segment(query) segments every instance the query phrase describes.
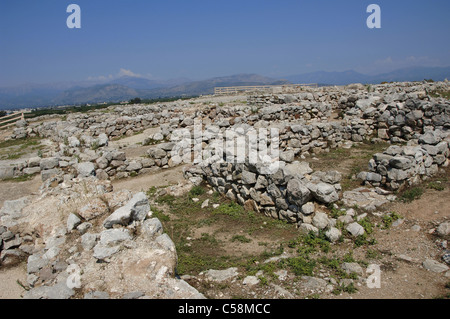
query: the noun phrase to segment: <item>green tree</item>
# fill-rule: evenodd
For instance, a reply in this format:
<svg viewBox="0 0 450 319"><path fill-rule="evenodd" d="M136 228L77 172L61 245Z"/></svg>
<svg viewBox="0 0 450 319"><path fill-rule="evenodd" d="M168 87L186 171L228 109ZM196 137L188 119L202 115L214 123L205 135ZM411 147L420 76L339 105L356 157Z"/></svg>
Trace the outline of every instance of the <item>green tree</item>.
<svg viewBox="0 0 450 319"><path fill-rule="evenodd" d="M130 99L130 104L138 104L142 102L142 100L138 97L136 98L135 98L131 100Z"/></svg>

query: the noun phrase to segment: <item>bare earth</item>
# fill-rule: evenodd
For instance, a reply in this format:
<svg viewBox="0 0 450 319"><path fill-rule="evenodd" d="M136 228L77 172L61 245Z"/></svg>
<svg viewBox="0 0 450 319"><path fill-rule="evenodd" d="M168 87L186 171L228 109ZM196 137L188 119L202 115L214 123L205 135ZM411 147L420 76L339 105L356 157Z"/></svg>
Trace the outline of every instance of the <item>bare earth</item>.
<svg viewBox="0 0 450 319"><path fill-rule="evenodd" d="M148 191L152 187L163 187L173 185L175 185L184 180L183 173L183 166L179 166L174 168L162 170L152 174L148 174L137 176L137 177L118 180L113 181L112 183L115 190L129 190L133 192Z"/></svg>
<svg viewBox="0 0 450 319"><path fill-rule="evenodd" d="M4 200L13 200L30 195L37 193L42 182L40 175L36 175L32 180L28 181L21 182L9 181L0 182L0 207L3 206Z"/></svg>

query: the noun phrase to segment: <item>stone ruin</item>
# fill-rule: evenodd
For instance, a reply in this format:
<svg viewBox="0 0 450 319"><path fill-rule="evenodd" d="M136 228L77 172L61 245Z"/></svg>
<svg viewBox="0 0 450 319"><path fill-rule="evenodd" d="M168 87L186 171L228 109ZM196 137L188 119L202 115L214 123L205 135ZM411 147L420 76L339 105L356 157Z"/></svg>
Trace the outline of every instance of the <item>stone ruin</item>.
<svg viewBox="0 0 450 319"><path fill-rule="evenodd" d="M25 295L30 298L73 297L76 291L67 287L67 280L77 269L68 272L68 261L84 269L88 283L83 289L86 298L107 296L116 297L145 296L202 298L201 294L184 282L175 278L176 254L172 241L163 232L160 222L153 217L145 195L111 191L110 182L115 179L150 173L185 164L184 177L193 184L208 183L218 192L248 209L296 224L302 232L324 230L331 241L338 240L340 232L335 226L336 220L321 211L320 205L330 205L341 199L349 208L354 203L368 202L361 207L371 210L395 197L392 192L417 183L435 174L449 164L450 122L450 100L432 97L429 93L436 90L448 90L448 82L428 83L375 84L369 88L361 86L311 88L302 93L249 95L246 102L227 105L206 102L193 106L185 101L153 105L111 106L106 111L94 111L88 114L70 114L62 121L52 120L41 123L22 123L14 130L11 139L38 136L51 140L52 150L39 157L0 163L0 180L28 174L40 174L44 183L39 198L30 203L28 198L6 202L1 211L1 260L5 265L19 258L28 258L28 284L33 288ZM340 183L342 176L338 171L313 171L302 158L364 141L392 143L390 147L370 159L367 170L357 175L364 188L343 192ZM275 146L279 152L279 169L268 173L264 167L245 158L244 162L230 161L228 151L222 152L224 140L216 138L231 133L245 136L250 130L278 129L277 146L271 138L261 141L269 149ZM151 127L159 127L159 131L148 137L144 144L151 145L145 157L128 159L124 151L111 148L109 140L123 136L131 136ZM364 231L360 225L341 216L349 232L356 237ZM201 145L202 159L192 163L191 150ZM73 203L74 211L57 215L69 203ZM120 273L121 285L106 280L106 273L116 280ZM201 135L195 133L196 119L201 122ZM152 286L142 285L143 278L151 280ZM150 271L141 273L135 270L142 266ZM137 255L145 256L138 260L132 258Z"/></svg>

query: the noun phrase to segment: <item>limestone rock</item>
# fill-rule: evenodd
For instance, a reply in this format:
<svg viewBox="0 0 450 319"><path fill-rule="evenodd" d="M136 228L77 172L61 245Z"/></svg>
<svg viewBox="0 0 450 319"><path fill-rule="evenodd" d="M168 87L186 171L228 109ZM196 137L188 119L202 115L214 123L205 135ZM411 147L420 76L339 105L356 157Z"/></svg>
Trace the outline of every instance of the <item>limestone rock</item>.
<svg viewBox="0 0 450 319"><path fill-rule="evenodd" d="M118 224L125 226L129 224L131 221L136 220L141 221L145 219L147 215L150 210L150 206L147 198L144 192L140 192L133 197L125 206L121 207L115 211L105 220L103 224L105 228L111 228L113 225Z"/></svg>
<svg viewBox="0 0 450 319"><path fill-rule="evenodd" d="M356 222L354 222L350 224L346 227L346 229L352 236L356 237L364 234L365 232L364 228L359 224Z"/></svg>

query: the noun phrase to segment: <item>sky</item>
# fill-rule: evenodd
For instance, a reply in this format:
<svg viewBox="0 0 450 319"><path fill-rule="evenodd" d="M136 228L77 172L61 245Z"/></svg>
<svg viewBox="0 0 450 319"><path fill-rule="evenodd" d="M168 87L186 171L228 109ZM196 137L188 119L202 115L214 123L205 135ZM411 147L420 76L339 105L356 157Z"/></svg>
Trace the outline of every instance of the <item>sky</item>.
<svg viewBox="0 0 450 319"><path fill-rule="evenodd" d="M158 79L186 78L199 79L243 73L254 73L274 77L279 77L318 71L342 71L351 69L366 74L376 74L410 66L450 66L450 0L369 0L239 0L107 0L0 0L0 88L25 83L44 83L68 81L105 80L127 75ZM381 29L369 29L365 23L369 15L365 10L373 2L381 7ZM81 9L81 29L68 29L66 22L70 14L65 11L70 4L77 4Z"/></svg>

